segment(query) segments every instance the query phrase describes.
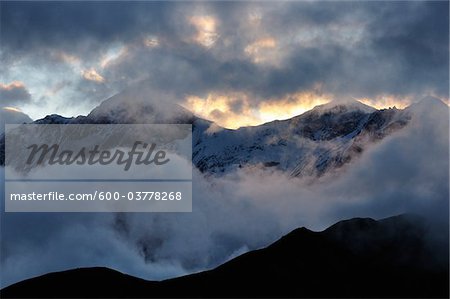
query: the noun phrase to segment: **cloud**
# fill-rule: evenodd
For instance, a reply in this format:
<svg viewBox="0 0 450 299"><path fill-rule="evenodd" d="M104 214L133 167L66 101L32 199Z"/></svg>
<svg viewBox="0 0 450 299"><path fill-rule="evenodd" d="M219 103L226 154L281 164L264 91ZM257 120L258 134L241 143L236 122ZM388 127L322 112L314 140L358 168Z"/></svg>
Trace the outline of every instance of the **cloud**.
<svg viewBox="0 0 450 299"><path fill-rule="evenodd" d="M383 95L401 98L431 94L444 99L448 99L448 2L390 2L385 5L375 2L350 3L315 2L251 3L234 2L218 3L143 2L127 3L52 3L2 2L1 18L2 26L2 60L6 69L0 78L6 83L21 77L33 94L45 93L38 88L49 83L54 69L60 70L60 75L72 82L71 91L48 99L52 103L64 102L59 113L65 113L64 107L74 107L69 103L83 99L90 108L134 82L148 79L156 93L170 92L178 95L178 101L182 101L186 94L202 97L210 93L244 93L255 99L251 104L310 90L320 83L324 92L335 96L378 99ZM80 79L80 72L93 69L105 80L101 88L91 80ZM64 70L56 66L65 63L69 67ZM52 53L62 53L59 62ZM37 74L31 79L29 73Z"/></svg>
<svg viewBox="0 0 450 299"><path fill-rule="evenodd" d="M145 78L146 94L156 94L160 102L182 102L188 94L206 117L210 115L229 125L253 124L273 118L284 118L282 108L300 114L299 108L314 105L319 96L338 98L367 98L380 105L408 101L421 94L433 94L442 98L448 98L448 2L305 2L259 3L227 2L211 3L155 2L51 2L2 2L0 12L2 50L0 56L4 70L0 76L1 82L23 81L23 87L12 87L17 105L30 100L29 93L44 96L46 105L28 107L38 115L57 112L70 115L87 112L102 100ZM282 174L263 175L251 168L219 180L194 173L194 212L183 214L32 214L2 213L2 283L6 284L38 274L75 267L103 265L149 279L159 279L213 267L239 252L267 245L297 226L321 229L340 219L358 216L383 217L405 212L417 212L433 218L448 219L448 110L444 115L425 109L411 125L394 136L385 139L336 176L325 177L318 184L290 179ZM83 78L82 71L87 71L92 80ZM100 85L94 80L102 77L104 82ZM130 92L129 103L136 96ZM62 77L64 88L58 88Z"/></svg>
<svg viewBox="0 0 450 299"><path fill-rule="evenodd" d="M333 100L333 96L320 91L320 86L313 90L288 94L281 98L271 98L263 101L242 92L238 93L209 93L205 99L197 96L187 96L184 102L180 104L200 117L213 121L222 127L235 129L243 126L256 125L274 120L288 119L293 116L302 114L316 106Z"/></svg>
<svg viewBox="0 0 450 299"><path fill-rule="evenodd" d="M8 84L0 83L0 90L1 106L15 106L19 104L27 103L27 102L31 101L31 95L27 89L23 82L18 81L14 81Z"/></svg>
<svg viewBox="0 0 450 299"><path fill-rule="evenodd" d="M105 78L100 75L94 68L92 68L82 71L82 75L84 79L91 81L93 81L99 83L103 83L105 80Z"/></svg>
<svg viewBox="0 0 450 299"><path fill-rule="evenodd" d="M255 41L251 43L245 47L244 52L252 59L254 63L260 63L265 62L275 55L276 51L272 51L277 47L277 43L275 39L271 37L265 37L267 38L262 38Z"/></svg>
<svg viewBox="0 0 450 299"><path fill-rule="evenodd" d="M197 32L193 39L197 43L207 48L212 47L219 37L216 29L217 27L217 20L212 16L204 15L202 16L193 16L188 19L190 24L194 26Z"/></svg>
<svg viewBox="0 0 450 299"><path fill-rule="evenodd" d="M159 46L160 44L159 39L157 37L153 37L151 36L144 39L144 45L149 48L154 48Z"/></svg>
<svg viewBox="0 0 450 299"><path fill-rule="evenodd" d="M228 94L210 94L205 98L201 98L197 96L187 96L185 101L182 105L197 115L201 117L215 122L220 126L228 128L237 128L243 126L253 125L261 122L254 111L252 111L251 104L247 95L243 93L232 93Z"/></svg>
<svg viewBox="0 0 450 299"><path fill-rule="evenodd" d="M225 261L237 253L267 245L294 228L302 226L318 230L322 229L341 219L356 217L368 217L381 218L407 212L416 213L440 223L439 231L448 231L449 164L448 109L431 98L409 108L414 116L408 126L371 147L358 159L354 159L349 165L314 182L301 179L292 179L282 172L262 173L254 168L244 168L237 172L221 178L206 178L195 170L193 174L193 209L192 213L49 214L2 213L2 283L6 284L35 275L53 271L82 266L108 266L130 274L150 279L160 279L210 268Z"/></svg>

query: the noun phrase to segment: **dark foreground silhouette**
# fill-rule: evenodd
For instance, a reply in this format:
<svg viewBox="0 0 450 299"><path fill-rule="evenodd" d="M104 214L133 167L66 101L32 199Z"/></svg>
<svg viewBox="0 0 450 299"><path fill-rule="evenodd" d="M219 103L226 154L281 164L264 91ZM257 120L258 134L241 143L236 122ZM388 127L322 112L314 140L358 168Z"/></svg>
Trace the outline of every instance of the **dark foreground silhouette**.
<svg viewBox="0 0 450 299"><path fill-rule="evenodd" d="M140 279L106 268L84 268L52 273L20 282L3 289L0 294L1 298L18 297L51 297L55 298L74 297L205 297L428 297L449 297L448 240L448 227L435 233L437 229L429 226L423 219L413 216L402 215L378 221L367 218L357 218L340 222L321 232L313 232L305 228L296 229L266 248L246 253L212 270L159 282Z"/></svg>

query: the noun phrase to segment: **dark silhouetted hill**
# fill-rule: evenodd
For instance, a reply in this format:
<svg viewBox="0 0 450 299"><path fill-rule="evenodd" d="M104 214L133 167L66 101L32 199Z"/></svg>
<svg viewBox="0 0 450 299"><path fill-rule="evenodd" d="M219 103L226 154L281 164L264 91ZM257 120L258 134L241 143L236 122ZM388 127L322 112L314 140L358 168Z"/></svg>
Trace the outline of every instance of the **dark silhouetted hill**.
<svg viewBox="0 0 450 299"><path fill-rule="evenodd" d="M14 297L131 297L317 297L449 297L448 248L448 229L439 230L440 235L421 218L409 215L402 215L378 221L368 218L357 218L340 222L321 232L314 232L304 228L296 229L268 247L246 253L212 270L158 282L147 281L104 268L84 268L48 274L20 282L3 289L1 293L1 298Z"/></svg>

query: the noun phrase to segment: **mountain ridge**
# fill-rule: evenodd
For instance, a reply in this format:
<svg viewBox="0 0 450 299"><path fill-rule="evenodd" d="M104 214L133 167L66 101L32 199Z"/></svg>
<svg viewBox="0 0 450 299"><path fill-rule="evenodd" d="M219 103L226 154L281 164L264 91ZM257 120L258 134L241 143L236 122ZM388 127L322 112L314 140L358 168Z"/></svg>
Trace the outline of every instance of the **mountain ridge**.
<svg viewBox="0 0 450 299"><path fill-rule="evenodd" d="M84 268L52 273L20 282L7 287L0 291L1 296L5 298L34 297L184 297L391 297L441 297L448 296L448 263L441 268L432 266L434 259L433 243L424 237L424 233L431 234L440 232L430 231L429 223L418 216L405 214L378 220L367 218L355 218L338 222L321 232L315 232L303 227L295 229L267 247L245 253L213 269L159 282L140 279L106 268ZM358 250L362 238L366 240L364 246L372 250ZM416 246L405 257L405 251L412 243Z"/></svg>
<svg viewBox="0 0 450 299"><path fill-rule="evenodd" d="M292 177L317 177L338 170L362 154L367 148L407 126L414 114L423 104L415 104L405 109L376 109L354 100L339 100L320 105L302 114L286 120L274 121L256 126L244 127L234 130L223 128L210 121L198 117L181 106L167 102L159 102L149 99L146 93L138 89L131 89L118 94L101 103L86 116L67 118L57 115L50 115L33 123L40 124L82 124L187 123L193 125L193 164L202 172L208 175L220 176L243 168L256 169L263 171L282 171ZM433 109L440 109L440 105L447 106L438 99L434 99ZM4 153L0 152L0 164L4 165Z"/></svg>

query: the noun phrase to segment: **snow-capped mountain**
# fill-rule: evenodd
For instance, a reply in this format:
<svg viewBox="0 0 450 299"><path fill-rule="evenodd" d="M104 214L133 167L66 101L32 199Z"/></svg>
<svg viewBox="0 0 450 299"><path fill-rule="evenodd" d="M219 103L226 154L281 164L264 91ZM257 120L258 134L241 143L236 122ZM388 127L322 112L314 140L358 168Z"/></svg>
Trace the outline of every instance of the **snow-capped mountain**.
<svg viewBox="0 0 450 299"><path fill-rule="evenodd" d="M275 121L258 126L241 128L237 130L216 130L212 133L208 133L209 128L204 127L194 132L194 142L193 159L194 163L201 171L217 173L227 172L233 169L252 166L263 168L271 168L289 172L291 176L319 176L331 169L339 168L362 152L366 147L406 125L411 115L403 110L393 109L377 110L356 101L337 101L318 106L301 115L282 121Z"/></svg>
<svg viewBox="0 0 450 299"><path fill-rule="evenodd" d="M5 128L5 124L16 124L29 123L33 121L29 116L22 112L16 109L7 107L2 107L0 110L0 165L4 165L5 155L4 157L5 143L4 132Z"/></svg>
<svg viewBox="0 0 450 299"><path fill-rule="evenodd" d="M0 108L0 134L4 133L4 128L5 124L17 124L28 123L32 122L32 120L29 116L22 112L16 109L7 107L2 107L4 108Z"/></svg>
<svg viewBox="0 0 450 299"><path fill-rule="evenodd" d="M159 100L147 100L147 93L128 90L110 98L102 103L86 116L79 116L75 118L67 118L57 115L50 115L34 122L38 124L81 124L92 123L96 124L117 123L187 123L193 125L193 145L192 154L193 164L204 174L221 175L243 168L247 169L256 168L270 171L277 170L289 173L292 176L309 176L316 177L332 170L338 169L352 160L373 144L407 125L413 115L414 105L403 110L394 108L378 110L354 100L346 101L333 101L324 105L320 105L301 115L282 121L277 120L257 126L245 127L234 130L223 128L214 123L196 116L180 106ZM437 106L448 107L438 100Z"/></svg>

